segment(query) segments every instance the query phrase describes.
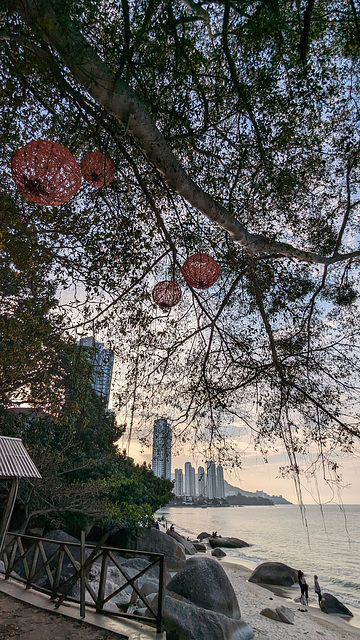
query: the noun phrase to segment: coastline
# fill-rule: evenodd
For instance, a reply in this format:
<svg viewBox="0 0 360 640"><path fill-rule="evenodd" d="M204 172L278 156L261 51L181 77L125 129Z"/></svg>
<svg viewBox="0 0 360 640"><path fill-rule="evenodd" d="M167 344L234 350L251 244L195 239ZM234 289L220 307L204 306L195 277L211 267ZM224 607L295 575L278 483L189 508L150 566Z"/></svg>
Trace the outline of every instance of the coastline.
<svg viewBox="0 0 360 640"><path fill-rule="evenodd" d="M252 571L248 568L225 558L219 561L223 567L233 587L239 602L242 618L254 629L254 640L263 640L267 638L271 640L298 640L299 635L307 635L310 640L319 637L323 637L327 640L353 640L360 637L360 612L353 611L354 615L350 622L341 616L327 615L311 603L306 608L293 600L299 595L294 588L294 598L289 598L283 590L275 587L276 593L272 590L270 585L266 587L247 581ZM286 606L294 611L294 625L289 625L271 620L259 614L261 610L268 607L272 609L279 606ZM311 598L316 604L316 596L311 593ZM299 611L300 608L307 609L306 613Z"/></svg>
<svg viewBox="0 0 360 640"><path fill-rule="evenodd" d="M248 582L248 578L258 563L228 555L220 559L216 559L223 567L233 587L239 603L242 618L254 630L254 640L298 640L299 635L305 635L311 640L318 638L324 638L328 640L360 640L360 609L351 607L354 618L347 618L322 612L317 605L317 596L310 591L310 602L309 606L304 607L298 602L300 594L296 586L289 588L267 585L260 585ZM270 619L259 614L265 608L274 609L279 606L284 606L293 610L295 616L293 625L284 624ZM187 534L180 526L176 525L176 531L187 538ZM199 556L211 556L211 548L204 552L198 552ZM301 608L308 611L298 611Z"/></svg>

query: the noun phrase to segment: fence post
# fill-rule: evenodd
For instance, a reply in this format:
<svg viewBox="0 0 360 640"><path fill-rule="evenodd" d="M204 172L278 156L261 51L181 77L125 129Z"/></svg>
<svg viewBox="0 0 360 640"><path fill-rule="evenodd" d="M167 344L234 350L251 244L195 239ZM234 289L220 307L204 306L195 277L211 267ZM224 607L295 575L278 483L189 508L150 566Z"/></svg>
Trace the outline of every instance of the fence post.
<svg viewBox="0 0 360 640"><path fill-rule="evenodd" d="M166 563L165 557L163 554L160 558L159 581L159 593L158 602L157 621L156 619L157 627L157 633L161 633L163 629L162 619L162 615L164 603L165 587Z"/></svg>
<svg viewBox="0 0 360 640"><path fill-rule="evenodd" d="M96 612L99 613L102 611L105 592L108 565L109 559L107 551L105 548L102 552L102 559L100 579L98 594L96 605Z"/></svg>
<svg viewBox="0 0 360 640"><path fill-rule="evenodd" d="M64 546L62 545L59 547L58 562L55 572L53 586L50 600L51 599L52 601L56 600L61 577L64 555Z"/></svg>
<svg viewBox="0 0 360 640"><path fill-rule="evenodd" d="M37 543L34 550L34 554L32 563L29 575L26 584L26 589L30 589L31 587L32 577L35 572L39 554L39 547Z"/></svg>
<svg viewBox="0 0 360 640"><path fill-rule="evenodd" d="M81 538L80 543L81 541L80 556L80 617L85 619L85 571L84 567L85 559L85 531L81 531Z"/></svg>

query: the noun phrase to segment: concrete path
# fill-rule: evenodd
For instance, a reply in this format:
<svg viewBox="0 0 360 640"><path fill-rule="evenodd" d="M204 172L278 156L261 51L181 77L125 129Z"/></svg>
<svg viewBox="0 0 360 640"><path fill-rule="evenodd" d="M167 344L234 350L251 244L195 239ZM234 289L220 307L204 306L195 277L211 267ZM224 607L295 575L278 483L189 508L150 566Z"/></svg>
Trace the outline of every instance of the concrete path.
<svg viewBox="0 0 360 640"><path fill-rule="evenodd" d="M165 632L159 634L149 626L135 621L124 619L120 619L115 616L98 614L87 606L86 610L85 621L88 625L113 633L123 640L166 640L166 636ZM50 601L49 596L41 593L32 589L26 590L23 584L12 579L5 580L3 575L0 575L0 591L16 599L52 613L74 619L80 623L82 622L79 611L79 605L71 602L66 602L57 609L55 609L54 603Z"/></svg>

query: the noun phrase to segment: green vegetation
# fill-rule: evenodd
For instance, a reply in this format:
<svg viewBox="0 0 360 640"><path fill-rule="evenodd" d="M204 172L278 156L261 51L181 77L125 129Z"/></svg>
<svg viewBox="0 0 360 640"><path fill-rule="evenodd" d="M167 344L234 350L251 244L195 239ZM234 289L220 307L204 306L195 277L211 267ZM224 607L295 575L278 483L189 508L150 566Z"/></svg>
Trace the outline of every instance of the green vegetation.
<svg viewBox="0 0 360 640"><path fill-rule="evenodd" d="M213 459L216 451L234 466L240 464L233 438L249 427L265 458L269 447L286 447L290 463L280 471L298 478L302 466L310 474L319 466L328 480L339 481L339 454L356 450L359 436L358 388L359 354L359 187L360 14L355 1L217 0L210 2L175 0L105 0L0 0L2 146L1 163L6 221L1 242L11 257L4 264L6 289L14 293L3 300L1 334L4 350L0 392L7 407L25 396L39 405L65 410L63 378L69 356L58 345L88 332L107 340L126 373L117 381L117 408L132 430L138 418L147 439L154 416L172 415L174 438ZM80 162L86 152L99 149L110 155L116 166L116 177L110 186L95 190L85 183L69 203L58 207L41 207L23 200L16 191L8 166L14 151L32 139L50 139L65 145ZM186 257L198 251L210 253L221 266L221 278L211 290L199 291L185 286L180 269ZM182 284L183 301L168 314L156 309L150 295L155 282L173 277ZM15 338L21 347L13 358Z"/></svg>
<svg viewBox="0 0 360 640"><path fill-rule="evenodd" d="M29 410L19 415L0 406L0 434L21 437L42 475L42 480L23 481L20 486L19 498L13 524L23 532L28 527L38 526L46 529L61 528L77 536L81 529L89 530L94 525L107 529L124 529L135 534L142 527L151 525L153 512L172 498L172 483L155 477L145 463L141 466L135 464L123 453L119 452L113 443L120 435L122 430L116 427L114 417L106 412L101 400L89 385L87 393L77 397L72 393L73 414L59 418L50 415L37 415ZM76 413L74 407L76 401Z"/></svg>

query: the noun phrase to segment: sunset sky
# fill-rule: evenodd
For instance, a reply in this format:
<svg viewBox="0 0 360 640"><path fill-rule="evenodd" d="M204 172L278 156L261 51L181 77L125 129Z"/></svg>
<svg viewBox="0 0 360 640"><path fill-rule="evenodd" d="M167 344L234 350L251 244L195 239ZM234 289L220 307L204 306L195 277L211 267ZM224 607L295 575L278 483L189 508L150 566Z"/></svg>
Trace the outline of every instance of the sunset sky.
<svg viewBox="0 0 360 640"><path fill-rule="evenodd" d="M271 495L282 495L291 502L298 503L294 483L290 478L284 478L280 476L279 467L287 465L286 453L282 452L268 452L268 463L265 463L260 453L254 449L251 439L246 443L245 437L239 444L243 459L242 468L230 472L225 469L224 476L229 483L248 491L262 490ZM302 478L302 484L303 502L306 504L334 502L334 503L355 504L360 503L360 451L357 456L339 455L338 462L341 468L343 477L343 486L340 491L331 483L324 481L322 473L319 468L315 478L310 479ZM145 449L134 437L130 444L128 453L137 462L144 462L151 463L151 447ZM172 474L176 468L184 468L185 462L190 461L196 469L200 465L204 465L204 461L200 456L193 456L190 450L188 455L172 455ZM120 442L122 449L127 447L127 438L125 436Z"/></svg>

